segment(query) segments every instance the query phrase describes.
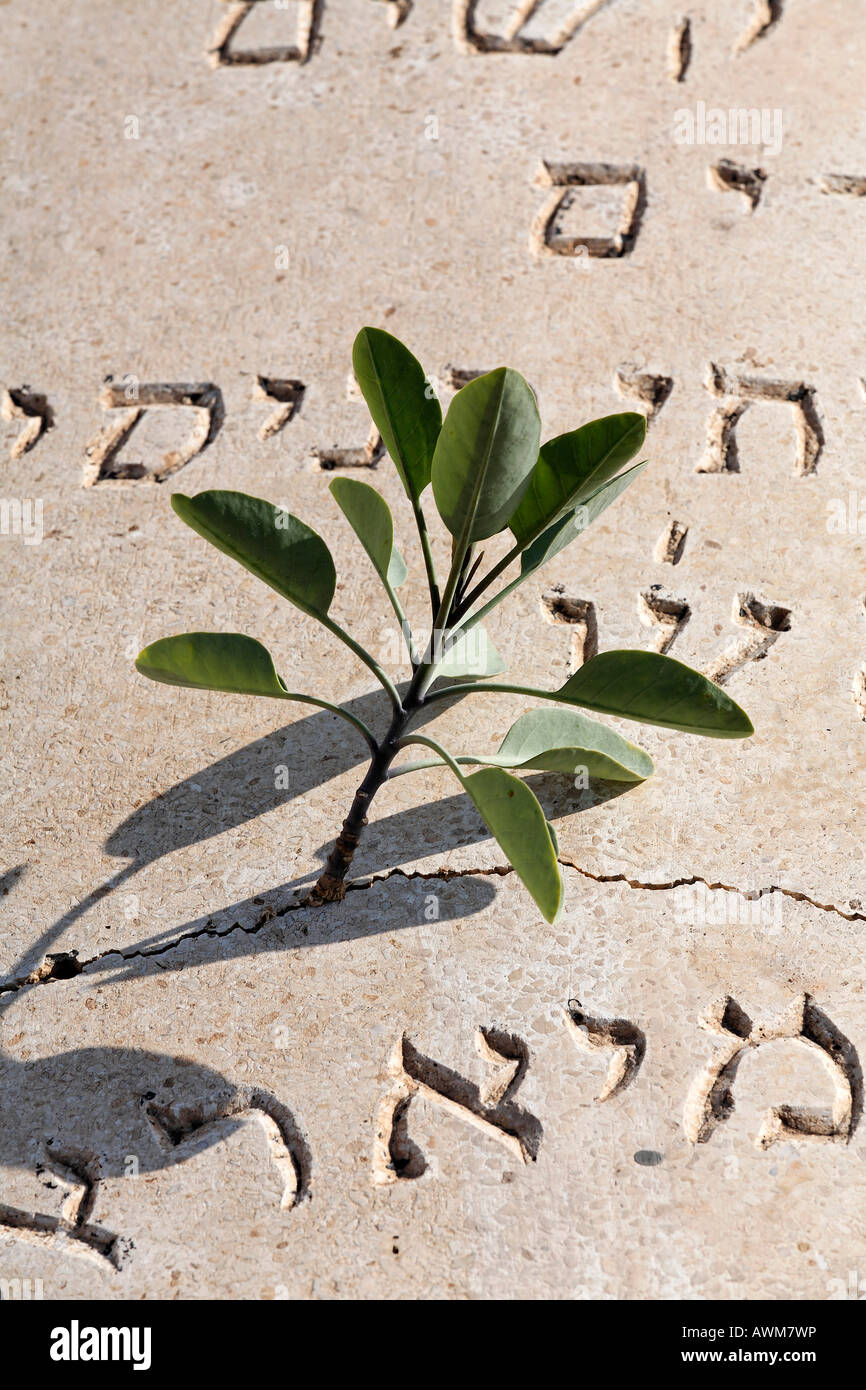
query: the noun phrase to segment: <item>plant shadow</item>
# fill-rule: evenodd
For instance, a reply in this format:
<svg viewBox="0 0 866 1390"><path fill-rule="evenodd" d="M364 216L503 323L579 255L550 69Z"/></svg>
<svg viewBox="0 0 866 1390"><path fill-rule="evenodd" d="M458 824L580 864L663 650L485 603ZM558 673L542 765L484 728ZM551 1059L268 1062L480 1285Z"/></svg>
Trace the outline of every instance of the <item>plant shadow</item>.
<svg viewBox="0 0 866 1390"><path fill-rule="evenodd" d="M447 867L414 877L376 878L377 890L394 896L393 908L386 904L368 918L352 910L356 895L365 892L373 878L429 855L447 854L458 846L492 843L492 837L474 807L461 793L386 816L367 827L371 842L363 841L363 875L354 880L343 904L298 911L308 890L319 876L319 867L294 880L137 942L134 946L104 957L106 970L120 970L112 979L134 979L138 964L155 955L163 956L162 970L184 969L184 959L172 960L170 953L183 939L197 936L230 941L231 956L253 952L260 928L277 919L281 932L268 938L274 951L333 944L430 923L428 897L436 897L436 920L443 923L475 915L491 904L496 895L494 863L489 864L492 876L465 875L451 878ZM528 780L550 815L564 814L561 778L539 775ZM622 784L597 784L586 795L596 806L623 793ZM329 840L316 853L323 864L330 847Z"/></svg>
<svg viewBox="0 0 866 1390"><path fill-rule="evenodd" d="M19 982L49 959L54 979L78 972L74 952L51 955L49 949L75 921L146 867L174 850L199 844L292 801L329 779L366 763L367 745L336 715L321 710L237 750L185 778L130 814L110 835L103 846L108 854L129 860L108 882L101 883L46 929L6 979ZM365 878L432 856L491 840L489 832L467 797L459 793L385 815L370 823L355 862L356 871ZM230 931L238 917L255 917L255 908L283 913L293 892L313 885L332 845L330 840L317 847L318 865L300 878L145 939L124 954L164 951L185 935ZM596 782L580 793L579 806L569 778L550 774L534 774L526 779L545 809L548 818L554 820L620 796L630 785ZM369 723L382 722L382 694L376 690L346 703L347 710ZM274 767L281 762L293 768L291 788L275 788ZM477 882L473 911L480 911L495 893L490 884ZM331 749L321 759L312 761L301 754L312 745ZM419 726L438 716L444 707L438 704L420 712ZM8 892L23 870L11 869L1 882Z"/></svg>

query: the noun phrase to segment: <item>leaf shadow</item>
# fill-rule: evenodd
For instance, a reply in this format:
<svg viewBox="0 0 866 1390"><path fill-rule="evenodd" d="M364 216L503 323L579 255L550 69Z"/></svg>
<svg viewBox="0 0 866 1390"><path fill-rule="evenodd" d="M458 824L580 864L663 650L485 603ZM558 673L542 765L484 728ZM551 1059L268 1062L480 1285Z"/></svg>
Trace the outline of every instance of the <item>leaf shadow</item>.
<svg viewBox="0 0 866 1390"><path fill-rule="evenodd" d="M335 776L367 762L366 744L334 713L319 711L252 742L185 778L137 809L114 829L103 845L107 854L129 860L108 882L103 882L47 927L6 977L9 982L23 979L50 957L49 947L92 907L168 852L198 844L290 802ZM377 875L410 862L491 840L489 832L466 795L459 793L376 818L368 826L355 866L360 876ZM321 872L318 865L300 878L144 940L124 953L164 951L185 934L225 931L235 916L253 914L253 906L282 912L292 891L312 884ZM526 778L551 820L619 796L631 785L597 782L582 794L579 809L569 779L551 774L534 774ZM368 723L382 722L382 693L375 690L346 703L345 708ZM283 762L294 769L291 788L275 788L274 766ZM76 973L75 952L60 955L54 978L61 978L66 964ZM420 711L419 727L440 715L442 704ZM302 752L313 744L331 750L320 759L303 758ZM477 895L479 912L496 893L488 883ZM330 840L317 847L316 856L322 865L332 845ZM15 868L0 883L12 887L21 870Z"/></svg>
<svg viewBox="0 0 866 1390"><path fill-rule="evenodd" d="M467 878L384 879L351 890L342 903L302 909L285 901L296 884L286 884L142 940L121 952L110 952L87 965L88 975L104 974L109 983L133 979L158 966L160 974L203 967L265 952L280 953L360 940L424 925L443 924L477 915L492 903L497 893L494 883L486 877L475 876ZM366 914L360 910L372 888L376 893L376 909ZM430 897L435 898L435 917L430 915ZM194 945L195 958L190 960L190 950Z"/></svg>
<svg viewBox="0 0 866 1390"><path fill-rule="evenodd" d="M137 963L163 955L162 970L184 969L183 960L172 960L168 954L185 938L195 936L226 942L231 956L253 951L261 929L271 918L279 924L280 935L273 941L272 950L294 949L351 940L429 923L427 899L432 893L437 899L437 921L450 921L480 913L497 896L494 879L470 874L449 879L448 868L428 870L424 876L375 879L377 892L385 892L396 899L394 910L382 909L365 925L352 908L369 884L369 875L382 874L430 854L444 854L461 845L476 845L493 839L468 797L462 793L404 810L370 823L364 843L363 875L355 879L344 904L296 911L303 890L312 886L321 870L317 867L297 879L146 938L123 950L123 961L117 953L105 956L105 969L121 969L113 978L130 979L137 974ZM560 777L540 775L529 779L542 804L563 802ZM597 783L590 793L593 805L601 804L623 793L623 784ZM323 864L332 844L327 840L316 853ZM493 863L481 867L496 871Z"/></svg>
<svg viewBox="0 0 866 1390"><path fill-rule="evenodd" d="M19 978L39 966L52 944L89 911L148 866L175 850L196 845L289 803L336 776L366 764L370 752L362 737L337 715L322 710L299 719L236 750L178 782L131 813L110 834L102 847L109 856L129 861L108 880L95 887L47 927L9 972L9 978ZM342 707L375 728L386 720L388 705L382 691L376 689L346 702ZM287 789L275 787L274 767L282 763L292 768L292 786ZM440 708L435 706L419 713L419 726L437 716ZM0 882L9 891L22 869L11 870ZM329 750L319 759L303 756L316 746Z"/></svg>

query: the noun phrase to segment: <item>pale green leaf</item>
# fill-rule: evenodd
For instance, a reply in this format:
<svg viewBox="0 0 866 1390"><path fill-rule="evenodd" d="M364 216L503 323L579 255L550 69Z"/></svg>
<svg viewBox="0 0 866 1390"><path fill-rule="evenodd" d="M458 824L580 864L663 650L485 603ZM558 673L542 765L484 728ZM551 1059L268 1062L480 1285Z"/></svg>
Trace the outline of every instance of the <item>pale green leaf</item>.
<svg viewBox="0 0 866 1390"><path fill-rule="evenodd" d="M562 905L563 887L554 840L542 809L530 788L524 782L499 768L485 768L460 779L485 823L548 922L554 923Z"/></svg>
<svg viewBox="0 0 866 1390"><path fill-rule="evenodd" d="M610 728L574 711L554 708L541 708L530 711L519 718L507 733L497 753L472 759L480 764L518 769L573 773L584 767L590 777L629 782L641 781L652 775L654 765L648 754Z"/></svg>
<svg viewBox="0 0 866 1390"><path fill-rule="evenodd" d="M251 695L261 695L285 699L293 698L275 669L272 657L263 645L256 640L243 634L193 632L156 640L139 654L135 664L138 671L152 680L176 686Z"/></svg>
<svg viewBox="0 0 866 1390"><path fill-rule="evenodd" d="M485 677L499 674L506 669L506 665L483 627L479 624L461 635L446 654L443 660L436 670L436 676L449 678L466 677Z"/></svg>
<svg viewBox="0 0 866 1390"><path fill-rule="evenodd" d="M637 479L647 466L647 462L640 462L605 484L573 510L562 516L541 534L521 555L521 579L525 578L546 563L580 535Z"/></svg>

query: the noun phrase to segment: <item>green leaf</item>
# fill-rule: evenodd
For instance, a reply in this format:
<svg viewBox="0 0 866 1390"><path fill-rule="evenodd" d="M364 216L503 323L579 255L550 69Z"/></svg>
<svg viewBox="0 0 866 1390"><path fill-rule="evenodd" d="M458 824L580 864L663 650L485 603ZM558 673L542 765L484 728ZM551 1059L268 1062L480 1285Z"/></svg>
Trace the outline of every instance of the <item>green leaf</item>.
<svg viewBox="0 0 866 1390"><path fill-rule="evenodd" d="M646 435L646 421L643 415L631 411L601 418L546 442L542 447L522 502L508 522L518 544L527 544L558 519L594 494L629 462L643 445Z"/></svg>
<svg viewBox="0 0 866 1390"><path fill-rule="evenodd" d="M560 702L572 703L608 714L711 737L738 738L750 736L754 731L748 716L721 688L693 669L667 656L640 650L618 650L599 654L584 665L557 691L547 697Z"/></svg>
<svg viewBox="0 0 866 1390"><path fill-rule="evenodd" d="M446 654L442 662L436 669L436 676L450 678L474 676L483 677L500 674L506 669L506 665L483 627L479 624L468 632L462 634Z"/></svg>
<svg viewBox="0 0 866 1390"><path fill-rule="evenodd" d="M335 591L336 575L330 551L320 536L295 516L261 499L233 491L210 490L202 492L191 498L179 493L172 496L171 501L174 510L186 524L305 612L320 619L326 617Z"/></svg>
<svg viewBox="0 0 866 1390"><path fill-rule="evenodd" d="M260 642L243 634L195 632L161 639L148 646L139 654L135 664L140 673L155 681L176 686L250 695L261 695L294 701L326 709L353 725L367 741L374 755L379 751L376 741L367 725L351 712L320 698L288 691L284 682L275 670L272 657Z"/></svg>
<svg viewBox="0 0 866 1390"><path fill-rule="evenodd" d="M464 544L492 536L503 529L515 512L525 492L538 455L540 421L535 396L524 378L510 368L499 368L466 384L455 396L448 411L435 449L432 471L433 492L439 513L451 534Z"/></svg>
<svg viewBox="0 0 866 1390"><path fill-rule="evenodd" d="M542 809L530 788L519 779L498 768L486 768L460 779L488 828L548 922L554 923L562 905L563 887L553 838Z"/></svg>
<svg viewBox="0 0 866 1390"><path fill-rule="evenodd" d="M273 659L265 647L255 639L241 634L194 632L160 639L145 648L134 663L138 671L152 680L176 686L252 695L262 695L286 699L292 697L274 667Z"/></svg>
<svg viewBox="0 0 866 1390"><path fill-rule="evenodd" d="M442 423L441 408L419 362L399 340L381 329L365 327L357 335L353 348L353 365L356 377L373 419L410 499L416 502L430 481L433 454Z"/></svg>
<svg viewBox="0 0 866 1390"><path fill-rule="evenodd" d="M539 536L521 555L521 581L546 563L585 531L637 478L648 465L644 460L605 484L573 510L560 518Z"/></svg>
<svg viewBox="0 0 866 1390"><path fill-rule="evenodd" d="M393 519L387 503L375 489L363 482L346 477L333 479L330 490L359 539L381 579L396 589L407 579L407 568L400 553L393 544Z"/></svg>
<svg viewBox="0 0 866 1390"><path fill-rule="evenodd" d="M480 764L518 769L573 773L579 768L586 768L588 776L616 781L639 782L653 775L653 763L648 754L605 725L571 710L543 708L525 713L512 725L496 754L472 759Z"/></svg>

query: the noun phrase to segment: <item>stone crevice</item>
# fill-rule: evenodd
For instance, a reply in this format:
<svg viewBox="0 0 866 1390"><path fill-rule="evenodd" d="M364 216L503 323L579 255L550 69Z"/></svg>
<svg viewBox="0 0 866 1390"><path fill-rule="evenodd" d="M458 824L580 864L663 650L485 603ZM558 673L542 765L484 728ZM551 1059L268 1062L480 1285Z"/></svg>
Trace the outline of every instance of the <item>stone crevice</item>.
<svg viewBox="0 0 866 1390"><path fill-rule="evenodd" d="M162 956L200 938L224 938L237 931L253 936L275 920L294 913L314 910L317 905L300 896L298 901L289 903L278 909L268 905L252 925L235 922L221 928L207 925L182 933L165 944L145 949L134 948L126 950L111 948L81 961L75 952L59 953L48 957L30 974L0 983L0 997L13 994L25 988L73 978L92 966L113 957L126 961ZM818 910L833 914L847 921L866 921L866 911L847 911L834 904L822 903L801 891L774 885L758 890L747 890L719 881L712 881L700 875L689 875L662 881L647 881L631 878L623 873L595 873L560 855L559 864L598 884L622 884L633 890L668 891L681 887L702 884L709 891L726 891L758 899L777 893L791 900L805 903ZM400 877L405 880L446 881L469 877L506 877L514 872L510 865L456 869L444 867L430 870L408 870L398 867L347 883L347 892L364 891L393 877Z"/></svg>

